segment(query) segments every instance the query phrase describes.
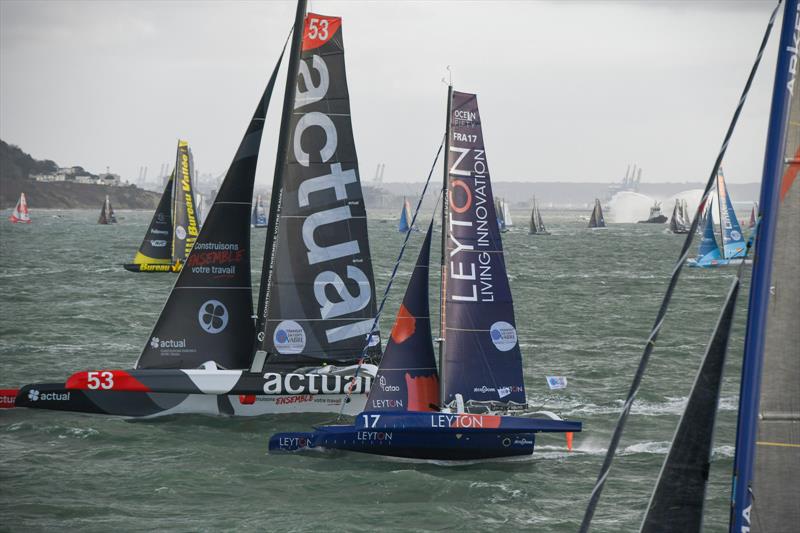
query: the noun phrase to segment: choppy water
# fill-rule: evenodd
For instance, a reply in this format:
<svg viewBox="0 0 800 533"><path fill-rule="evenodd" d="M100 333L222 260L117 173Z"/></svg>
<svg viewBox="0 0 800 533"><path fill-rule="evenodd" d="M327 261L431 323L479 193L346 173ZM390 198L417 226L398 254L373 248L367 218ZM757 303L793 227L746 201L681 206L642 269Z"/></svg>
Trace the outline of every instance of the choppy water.
<svg viewBox="0 0 800 533"><path fill-rule="evenodd" d="M331 417L314 415L234 419L188 416L133 422L108 417L29 410L0 411L0 531L38 531L60 529L89 531L173 529L179 531L262 530L323 531L576 531L616 419L683 238L666 233L661 225L615 225L605 230L587 230L578 213L545 213L552 237L531 237L521 225L503 236L515 304L529 399L535 405L584 422L584 433L575 435L575 451L567 454L562 435L538 436L536 453L526 460L452 465L395 460L355 454L267 455L267 438L275 431L301 430ZM133 257L151 213L122 211L117 226L97 226L95 211L33 211L34 224L12 226L2 217L0 231L0 388L35 381L59 381L79 369L131 367L146 339L175 277L127 273L119 266ZM632 531L637 529L733 271L690 271L684 274L597 513L594 531ZM746 292L741 298L723 392L708 496L706 528L718 531L726 522ZM379 213L371 213L370 234L379 291L384 287L402 237ZM417 234L381 324L388 331L423 234ZM548 391L544 375L567 375L570 387L563 391ZM260 258L265 230L254 230L254 257Z"/></svg>

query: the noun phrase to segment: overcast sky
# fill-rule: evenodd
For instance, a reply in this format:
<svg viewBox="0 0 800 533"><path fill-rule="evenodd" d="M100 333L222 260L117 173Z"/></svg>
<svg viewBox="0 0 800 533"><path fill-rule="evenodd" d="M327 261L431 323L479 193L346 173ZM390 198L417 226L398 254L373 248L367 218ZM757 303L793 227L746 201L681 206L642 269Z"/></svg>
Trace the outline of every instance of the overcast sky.
<svg viewBox="0 0 800 533"><path fill-rule="evenodd" d="M555 181L606 181L619 180L629 162L644 167L643 181L705 181L761 41L774 2L573 2L319 1L310 2L310 11L342 16L348 81L362 179L372 180L377 162L386 162L385 182L424 180L443 131L446 88L440 81L451 64L455 89L478 94L491 173L494 180ZM50 158L63 165L79 164L96 173L106 168L132 179L145 164L151 178L163 163L173 160L178 137L190 141L200 173L226 170L293 22L294 1L238 2L0 1L0 137L39 158ZM778 21L724 165L729 182L760 181L779 28ZM284 81L280 80L271 107L259 161L258 186L271 183Z"/></svg>

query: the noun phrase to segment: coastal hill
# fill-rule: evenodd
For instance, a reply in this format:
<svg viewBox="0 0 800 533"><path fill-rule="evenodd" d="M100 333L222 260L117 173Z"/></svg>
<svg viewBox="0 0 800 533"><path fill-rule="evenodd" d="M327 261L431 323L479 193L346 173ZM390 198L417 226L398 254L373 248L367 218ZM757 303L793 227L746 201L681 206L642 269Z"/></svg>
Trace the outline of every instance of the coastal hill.
<svg viewBox="0 0 800 533"><path fill-rule="evenodd" d="M116 209L155 209L161 194L140 189L135 186L116 186L70 181L59 181L49 182L32 180L28 176L40 174L53 174L59 170L59 166L52 160L37 160L17 147L0 140L0 208L13 208L22 192L25 192L30 209L45 208L70 209L85 208L100 208L107 194ZM80 167L71 167L76 176L97 177Z"/></svg>

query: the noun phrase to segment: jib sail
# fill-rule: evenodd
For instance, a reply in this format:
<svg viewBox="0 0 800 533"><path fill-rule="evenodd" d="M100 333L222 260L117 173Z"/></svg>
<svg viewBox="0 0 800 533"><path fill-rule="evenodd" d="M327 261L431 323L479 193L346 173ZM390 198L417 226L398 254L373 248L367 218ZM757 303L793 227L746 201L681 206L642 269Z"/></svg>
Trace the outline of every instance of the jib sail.
<svg viewBox="0 0 800 533"><path fill-rule="evenodd" d="M383 410L428 411L435 410L439 403L439 381L432 341L431 328L429 313L429 262L432 227L432 223L429 227L402 303L400 307L367 402L367 410Z"/></svg>
<svg viewBox="0 0 800 533"><path fill-rule="evenodd" d="M280 63L279 59L199 234L171 293L137 363L136 368L193 368L211 360L222 367L232 369L246 368L250 365L254 332L252 316L252 295L250 257L250 219L255 173L266 113Z"/></svg>
<svg viewBox="0 0 800 533"><path fill-rule="evenodd" d="M596 199L594 207L591 216L589 224L589 228L601 228L606 226L603 214L601 205L599 199Z"/></svg>
<svg viewBox="0 0 800 533"><path fill-rule="evenodd" d="M462 394L463 400L526 403L520 350L517 339L512 299L506 271L502 245L484 145L476 94L453 92L449 117L451 133L448 139L448 215L446 225L445 289L444 316L444 358L442 364L443 395L442 404L449 405L455 398L455 394Z"/></svg>
<svg viewBox="0 0 800 533"><path fill-rule="evenodd" d="M259 299L266 303L259 311L263 330L259 333L260 349L268 353L268 365L327 362L350 363L360 358L376 312L375 288L367 230L367 223L352 129L345 67L341 19L310 13L306 15L294 97L293 112L289 120L286 156L280 175L280 205L275 224L270 223L267 248L271 265L265 262L261 289L267 291ZM274 248L270 250L270 239L274 239Z"/></svg>
<svg viewBox="0 0 800 533"><path fill-rule="evenodd" d="M193 175L194 169L192 154L187 142L180 140L178 145L173 186L174 207L173 212L174 234L172 245L172 257L174 261L184 262L197 239L199 228L196 212L196 205L194 197Z"/></svg>
<svg viewBox="0 0 800 533"><path fill-rule="evenodd" d="M134 264L171 264L172 238L173 234L172 215L172 200L173 178L170 177L139 249L133 261Z"/></svg>

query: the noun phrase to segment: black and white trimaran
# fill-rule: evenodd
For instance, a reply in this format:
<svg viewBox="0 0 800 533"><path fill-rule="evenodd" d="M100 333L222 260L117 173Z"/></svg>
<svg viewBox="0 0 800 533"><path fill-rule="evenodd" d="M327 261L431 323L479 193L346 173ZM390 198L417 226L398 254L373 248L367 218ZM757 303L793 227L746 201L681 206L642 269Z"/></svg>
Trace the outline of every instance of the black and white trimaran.
<svg viewBox="0 0 800 533"><path fill-rule="evenodd" d="M194 166L192 153L187 141L178 140L175 167L170 177L138 251L132 263L124 264L124 268L132 272L180 272L199 234L200 225L193 180L194 174Z"/></svg>
<svg viewBox="0 0 800 533"><path fill-rule="evenodd" d="M26 385L17 396L17 406L135 416L155 416L179 413L199 413L249 416L270 413L307 412L339 412L347 391L352 393L342 412L351 413L362 411L376 366L367 364L353 379L357 361L381 357L380 338L375 334L367 340L376 313L375 292L364 205L353 138L344 64L341 18L305 13L305 1L299 1L292 40L257 315L253 315L250 267L250 222L255 171L267 109L280 62L276 66L202 228L134 370L96 370L74 373L65 383Z"/></svg>

